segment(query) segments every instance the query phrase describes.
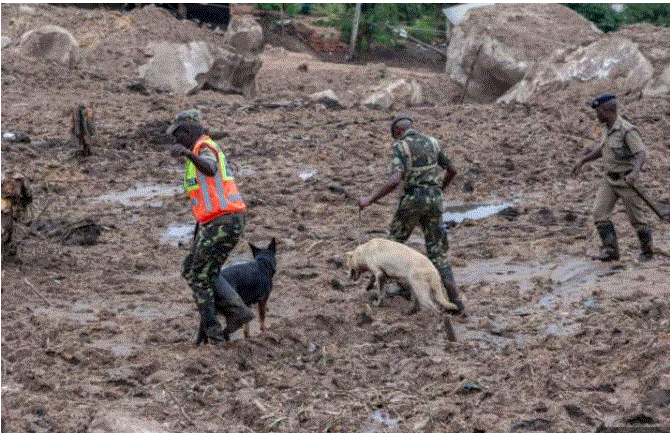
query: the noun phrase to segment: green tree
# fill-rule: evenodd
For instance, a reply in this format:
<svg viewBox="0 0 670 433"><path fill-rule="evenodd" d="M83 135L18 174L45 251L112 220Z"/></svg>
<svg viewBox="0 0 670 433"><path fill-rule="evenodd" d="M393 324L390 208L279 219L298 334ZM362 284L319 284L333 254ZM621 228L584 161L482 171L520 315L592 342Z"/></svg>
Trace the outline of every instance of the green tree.
<svg viewBox="0 0 670 433"><path fill-rule="evenodd" d="M623 16L615 11L610 4L589 3L585 4L565 4L570 8L592 22L604 32L616 31L623 21Z"/></svg>
<svg viewBox="0 0 670 433"><path fill-rule="evenodd" d="M658 26L670 27L670 4L664 3L652 4L632 3L627 5L623 12L624 20L626 24L641 22L648 22Z"/></svg>
<svg viewBox="0 0 670 433"><path fill-rule="evenodd" d="M643 22L648 22L660 26L670 26L670 4L666 3L642 4L644 3L632 3L626 4L622 12L617 12L613 9L611 4L588 3L586 4L564 4L594 23L599 28L605 32L617 30L621 25Z"/></svg>

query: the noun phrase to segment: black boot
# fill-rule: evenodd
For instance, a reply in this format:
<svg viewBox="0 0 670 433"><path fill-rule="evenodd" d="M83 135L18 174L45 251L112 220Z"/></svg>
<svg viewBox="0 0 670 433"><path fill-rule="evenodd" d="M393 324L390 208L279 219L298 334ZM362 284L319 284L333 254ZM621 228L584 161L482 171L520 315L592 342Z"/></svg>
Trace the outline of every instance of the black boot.
<svg viewBox="0 0 670 433"><path fill-rule="evenodd" d="M640 241L641 251L638 260L641 262L645 262L651 260L653 257L653 249L652 235L651 230L645 229L637 230L637 234Z"/></svg>
<svg viewBox="0 0 670 433"><path fill-rule="evenodd" d="M227 338L231 334L253 319L255 317L253 313L232 286L228 282L224 277L220 276L215 280L214 289L214 294L217 309L226 317L226 327L223 332Z"/></svg>
<svg viewBox="0 0 670 433"><path fill-rule="evenodd" d="M601 251L599 255L595 257L595 258L604 262L616 260L619 260L619 251L616 230L611 222L601 224L597 225L597 228L602 241Z"/></svg>
<svg viewBox="0 0 670 433"><path fill-rule="evenodd" d="M458 314L464 314L464 306L456 289L453 274L450 266L446 265L438 269L440 275L447 294L450 302L456 305L458 309L453 313Z"/></svg>
<svg viewBox="0 0 670 433"><path fill-rule="evenodd" d="M228 340L227 336L223 331L219 322L216 317L216 309L213 302L209 301L198 305L198 309L200 314L200 326L195 344L197 345L202 342L207 344L211 338L213 344L221 343Z"/></svg>

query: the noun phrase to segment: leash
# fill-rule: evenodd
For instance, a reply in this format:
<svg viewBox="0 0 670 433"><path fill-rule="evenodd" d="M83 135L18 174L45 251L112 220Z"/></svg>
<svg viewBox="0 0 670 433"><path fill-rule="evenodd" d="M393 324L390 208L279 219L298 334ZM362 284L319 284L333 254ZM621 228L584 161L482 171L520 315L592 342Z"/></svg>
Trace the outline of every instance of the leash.
<svg viewBox="0 0 670 433"><path fill-rule="evenodd" d="M362 223L361 208L359 207L358 211L357 230L358 245L361 245L361 239Z"/></svg>

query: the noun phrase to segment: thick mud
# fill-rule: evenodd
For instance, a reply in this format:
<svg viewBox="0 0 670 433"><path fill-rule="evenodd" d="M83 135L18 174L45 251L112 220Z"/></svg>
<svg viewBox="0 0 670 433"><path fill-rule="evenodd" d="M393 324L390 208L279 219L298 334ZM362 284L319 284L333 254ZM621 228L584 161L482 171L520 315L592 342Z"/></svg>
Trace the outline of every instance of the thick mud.
<svg viewBox="0 0 670 433"><path fill-rule="evenodd" d="M27 133L31 143L2 142L2 169L20 171L29 178L35 197L33 215L18 230L18 253L2 264L2 432L90 432L106 417L120 414L171 432L593 432L600 426L670 425L670 240L666 225L653 221L656 258L650 263L637 264L638 242L620 206L615 214L623 259L607 265L590 259L599 243L588 215L599 175L597 162L573 179L568 170L596 138L596 119L585 103L592 95L569 87L526 106L452 105L458 89L441 74L389 68L389 77L413 77L424 86L428 105L370 112L354 103L366 87L378 83L367 67L323 63L309 57L270 49L263 55L258 102L207 90L183 97L162 93L145 95L132 90L135 51L147 35L166 33L131 13L35 5L35 15L21 15L26 23L57 23L96 43L78 69L19 58L4 48L2 58L2 132ZM398 296L379 309L371 304L364 281L350 282L343 267L343 254L369 238L386 235L396 198L394 193L359 214L355 199L379 187L387 175L390 138L387 119L400 110L413 116L419 128L443 142L459 174L444 195L458 218L451 218L449 255L469 316L452 319L458 342L447 342L441 319L422 312L405 317L406 301ZM193 220L181 190L182 163L170 157L164 129L178 110L200 108L208 127L225 150L249 208L246 233L227 263L250 259L249 242L264 244L274 237L278 240L278 269L268 307L268 330L260 334L255 320L249 341L237 334L225 347L193 346L198 320L190 289L178 274L192 237ZM670 100L623 96L624 114L641 129L651 154L642 177L649 194L670 204ZM102 143L85 159L68 144L70 111L81 100L93 107ZM332 87L350 108L334 111L308 101L306 95ZM2 35L12 35L18 5L2 5ZM408 244L424 252L423 236L416 231ZM491 213L463 214L489 205L505 205ZM297 64L308 63L307 72L297 72ZM198 28L214 41L219 35Z"/></svg>

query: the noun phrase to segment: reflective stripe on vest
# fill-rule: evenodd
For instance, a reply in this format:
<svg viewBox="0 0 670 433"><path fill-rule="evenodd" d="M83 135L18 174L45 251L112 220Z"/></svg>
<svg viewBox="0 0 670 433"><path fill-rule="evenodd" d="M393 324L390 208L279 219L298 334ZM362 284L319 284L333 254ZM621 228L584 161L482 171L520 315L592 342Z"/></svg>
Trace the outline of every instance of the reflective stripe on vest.
<svg viewBox="0 0 670 433"><path fill-rule="evenodd" d="M216 143L207 136L203 136L195 145L193 151L197 156L204 147L209 148L215 155L217 159L217 171L214 177L209 177L199 171L191 161L187 158L184 179L184 187L191 199L192 211L196 219L201 223L205 223L217 217L226 214L243 212L246 208L232 177L228 176L225 157Z"/></svg>

